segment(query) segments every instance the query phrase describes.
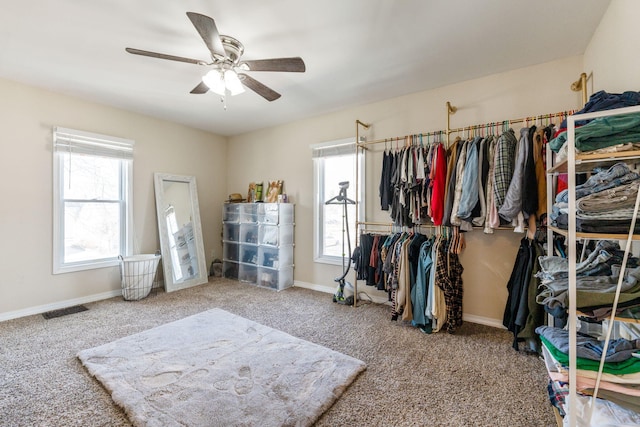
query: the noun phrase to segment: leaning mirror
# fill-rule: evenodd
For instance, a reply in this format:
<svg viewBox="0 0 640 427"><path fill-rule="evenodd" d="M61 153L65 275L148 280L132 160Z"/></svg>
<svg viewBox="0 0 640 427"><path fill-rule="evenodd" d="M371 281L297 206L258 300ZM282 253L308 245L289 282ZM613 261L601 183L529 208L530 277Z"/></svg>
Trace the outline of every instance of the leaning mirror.
<svg viewBox="0 0 640 427"><path fill-rule="evenodd" d="M208 282L199 210L195 176L184 176L161 173L155 173L154 177L157 217L161 248L165 290L169 292Z"/></svg>

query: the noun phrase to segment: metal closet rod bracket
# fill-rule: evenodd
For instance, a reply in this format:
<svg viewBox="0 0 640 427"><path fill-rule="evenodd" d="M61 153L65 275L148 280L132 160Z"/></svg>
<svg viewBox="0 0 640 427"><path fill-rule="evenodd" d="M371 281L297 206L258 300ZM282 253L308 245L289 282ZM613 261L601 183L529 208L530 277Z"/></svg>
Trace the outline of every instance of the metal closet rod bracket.
<svg viewBox="0 0 640 427"><path fill-rule="evenodd" d="M355 122L356 132L356 147L358 147L362 148L366 150L367 148L365 143L361 139L359 135L360 126L364 127L365 129L369 129L371 125L363 122L358 119Z"/></svg>
<svg viewBox="0 0 640 427"><path fill-rule="evenodd" d="M571 84L571 90L576 92L581 91L582 93L582 101L583 105L587 103L588 99L587 92L587 82L588 78L587 74L583 72L580 76L578 80L577 80Z"/></svg>
<svg viewBox="0 0 640 427"><path fill-rule="evenodd" d="M447 143L447 147L449 147L449 137L451 132L450 127L450 117L451 115L456 113L458 109L454 105L453 107L449 101L447 101L446 104L447 112L446 133Z"/></svg>

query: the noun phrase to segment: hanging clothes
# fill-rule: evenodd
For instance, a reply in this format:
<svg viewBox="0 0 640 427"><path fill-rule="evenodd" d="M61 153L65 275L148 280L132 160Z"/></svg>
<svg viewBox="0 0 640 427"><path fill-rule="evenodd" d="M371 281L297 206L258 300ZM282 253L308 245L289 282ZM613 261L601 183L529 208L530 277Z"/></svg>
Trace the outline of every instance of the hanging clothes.
<svg viewBox="0 0 640 427"><path fill-rule="evenodd" d="M524 231L523 217L521 217L523 197L523 192L524 174L529 142L528 138L529 132L529 128L522 128L520 132L520 139L517 144L517 154L513 173L502 205L498 210L499 215L507 221L518 221L517 225Z"/></svg>
<svg viewBox="0 0 640 427"><path fill-rule="evenodd" d="M475 226L480 227L484 226L487 209L486 190L488 180L488 176L490 161L490 154L489 147L493 138L494 138L492 134L481 140L481 143L479 148L478 171L478 204L474 209L472 223Z"/></svg>
<svg viewBox="0 0 640 427"><path fill-rule="evenodd" d="M461 229L468 231L472 229L471 223L472 217L472 212L479 200L478 162L479 156L479 144L482 138L476 137L468 142L467 155L463 171L463 176L461 184L461 191L460 204L458 205L457 216L461 222Z"/></svg>
<svg viewBox="0 0 640 427"><path fill-rule="evenodd" d="M434 225L438 226L442 225L444 212L446 176L448 171L447 166L446 151L442 143L436 145L434 156L433 165L430 171L430 181L429 186L431 189L430 208L431 212L431 219Z"/></svg>
<svg viewBox="0 0 640 427"><path fill-rule="evenodd" d="M453 209L453 205L455 193L456 172L457 168L456 166L460 156L461 147L463 143L461 139L458 136L448 151L447 175L445 201L443 216L443 220L442 225L451 226L451 214Z"/></svg>
<svg viewBox="0 0 640 427"><path fill-rule="evenodd" d="M469 141L465 141L462 146L456 166L456 171L452 209L450 219L450 224L453 226L459 226L463 223L457 215L462 195L463 188L462 184L464 176L464 171L469 143Z"/></svg>
<svg viewBox="0 0 640 427"><path fill-rule="evenodd" d="M383 156L381 178L379 186L379 194L381 206L381 210L385 211L389 211L390 202L393 195L391 178L392 178L393 155L385 149Z"/></svg>
<svg viewBox="0 0 640 427"><path fill-rule="evenodd" d="M535 310L535 315L529 316L530 299L533 295L533 300L531 304L535 303L538 293L532 290L531 295L529 290L535 270L534 266L537 262L537 257L539 253L536 249L536 243L525 236L521 241L512 272L509 280L507 284L508 294L508 298L505 307L503 318L503 324L514 336L512 346L515 350L519 350L519 334L524 330L528 320L532 322L539 321L541 315L539 311ZM531 324L527 330L536 329ZM525 338L531 338L530 332Z"/></svg>
<svg viewBox="0 0 640 427"><path fill-rule="evenodd" d="M464 270L457 254L449 252L448 257L449 257L448 268L448 278L443 286L447 310L447 318L446 329L448 333L453 333L463 324L463 284L462 275Z"/></svg>
<svg viewBox="0 0 640 427"><path fill-rule="evenodd" d="M506 132L502 133L498 139L495 150L494 167L494 202L498 210L502 207L513 175L514 167L514 156L517 144L517 140L513 129L508 129Z"/></svg>
<svg viewBox="0 0 640 427"><path fill-rule="evenodd" d="M527 287L527 317L524 325L517 335L518 341L522 340L526 342L525 348L539 354L540 350L540 343L538 335L535 331L537 327L545 324L545 311L543 306L537 303L537 297L540 291L539 284L540 282L537 275L540 270L540 265L538 261L539 257L543 256L545 252L540 242L533 240L532 242L534 253L534 260L531 272L529 276Z"/></svg>
<svg viewBox="0 0 640 427"><path fill-rule="evenodd" d="M412 311L410 295L411 286L410 273L410 268L408 254L408 248L411 242L411 236L410 236L404 240L400 246L398 254L398 266L397 270L398 282L395 304L396 308L396 313L402 315L402 320L407 321L412 321Z"/></svg>
<svg viewBox="0 0 640 427"><path fill-rule="evenodd" d="M413 311L413 325L419 328L426 333L432 333L431 323L426 315L428 292L428 283L433 263L431 255L431 250L434 239L425 240L420 247L415 284L412 288L411 292L411 296Z"/></svg>
<svg viewBox="0 0 640 427"><path fill-rule="evenodd" d="M489 166L487 180L487 185L485 190L486 206L484 233L491 234L493 233L493 229L499 227L499 222L496 204L495 203L494 189L495 157L495 152L497 143L497 139L495 138L490 141L488 148L489 158Z"/></svg>
<svg viewBox="0 0 640 427"><path fill-rule="evenodd" d="M431 281L429 290L430 300L429 308L432 320L432 328L433 332L439 332L447 321L447 316L446 301L444 291L442 287L443 283L446 279L447 273L447 268L446 255L447 240L441 237L437 242L433 249L435 264L435 268L431 277Z"/></svg>
<svg viewBox="0 0 640 427"><path fill-rule="evenodd" d="M529 218L530 215L535 215L538 209L538 184L536 174L536 170L534 154L534 139L537 128L535 126L531 126L528 131L526 159L523 174L522 199L522 211L525 218Z"/></svg>
<svg viewBox="0 0 640 427"><path fill-rule="evenodd" d="M546 149L547 139L545 135L545 129L539 129L536 130L533 139L533 153L537 186L538 203L537 205L536 216L539 220L547 211L546 172Z"/></svg>

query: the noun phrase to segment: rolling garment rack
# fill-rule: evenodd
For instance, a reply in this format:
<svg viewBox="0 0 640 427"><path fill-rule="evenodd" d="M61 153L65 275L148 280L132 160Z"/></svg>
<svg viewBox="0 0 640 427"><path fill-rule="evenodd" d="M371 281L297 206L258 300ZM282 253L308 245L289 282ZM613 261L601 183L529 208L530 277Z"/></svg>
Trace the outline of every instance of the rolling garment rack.
<svg viewBox="0 0 640 427"><path fill-rule="evenodd" d="M537 115L454 128L449 127L451 115L457 112L458 108L452 105L448 100L445 105L447 117L445 130L425 132L361 142L360 135L361 128L368 129L373 125L357 119L355 121L356 149L355 180L355 194L359 195L359 167L357 159L360 150L366 151L370 145L403 141L405 146L409 146L420 138L441 137L446 137L445 149L450 147L450 134L468 132L469 134L479 131L488 131L517 123L526 123L540 121L550 121L554 119L565 119L576 111L565 111L547 114ZM358 211L358 204L362 202L356 196L355 205L355 222L356 230L354 248L359 246L359 233L368 229L379 232L381 227L391 231L398 229L398 225L391 222L370 222L359 218ZM577 81L572 83L571 89L575 91L581 91L583 103L587 102L586 74L582 73ZM358 294L357 273L354 273L355 277L353 282L354 296L353 307L357 307ZM414 226L437 229L442 227L431 224L418 224ZM551 164L551 154L547 149L547 164ZM550 183L546 182L548 188ZM503 228L511 230L513 228ZM548 235L553 232L548 231Z"/></svg>

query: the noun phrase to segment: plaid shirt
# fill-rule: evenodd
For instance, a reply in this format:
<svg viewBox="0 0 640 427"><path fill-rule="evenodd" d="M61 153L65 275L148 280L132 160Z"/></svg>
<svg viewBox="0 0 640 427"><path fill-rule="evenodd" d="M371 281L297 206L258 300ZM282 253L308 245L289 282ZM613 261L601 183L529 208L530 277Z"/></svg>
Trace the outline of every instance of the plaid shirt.
<svg viewBox="0 0 640 427"><path fill-rule="evenodd" d="M557 408L561 416L564 417L566 414L564 409L569 392L569 388L568 383L559 382L557 381L550 380L547 386L547 390L549 397L550 403Z"/></svg>
<svg viewBox="0 0 640 427"><path fill-rule="evenodd" d="M448 333L454 333L457 327L462 326L463 296L463 283L462 278L463 268L460 262L457 254L445 251L448 245L443 245L445 249L439 257L447 260L447 270L446 274L442 276L443 281L442 286L445 296L447 315L446 329Z"/></svg>
<svg viewBox="0 0 640 427"><path fill-rule="evenodd" d="M503 205L514 171L514 160L517 141L513 128L501 134L497 141L494 162L494 197L495 204L498 209Z"/></svg>

